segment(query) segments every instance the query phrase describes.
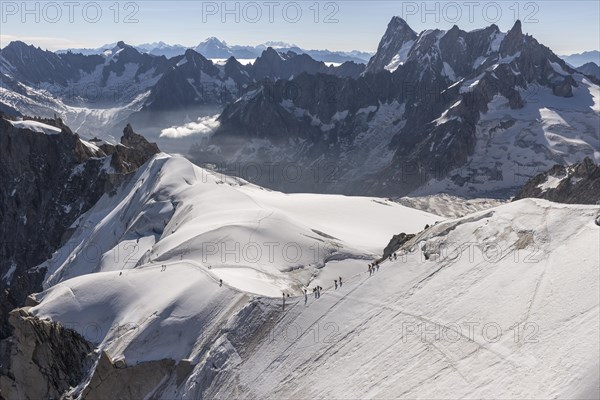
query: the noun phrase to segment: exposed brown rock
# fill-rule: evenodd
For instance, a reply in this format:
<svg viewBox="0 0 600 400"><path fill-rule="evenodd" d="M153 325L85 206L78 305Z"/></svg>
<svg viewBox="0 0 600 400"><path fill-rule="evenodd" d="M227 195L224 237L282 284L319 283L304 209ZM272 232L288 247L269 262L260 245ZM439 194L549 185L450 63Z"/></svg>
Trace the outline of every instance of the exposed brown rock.
<svg viewBox="0 0 600 400"><path fill-rule="evenodd" d="M33 400L54 398L58 399L69 389L79 384L92 364L93 359L92 346L76 332L64 328L59 324L39 319L28 312L29 307L12 310L8 319L13 331L13 336L0 342L0 353L2 361L0 368L0 397L11 399Z"/></svg>

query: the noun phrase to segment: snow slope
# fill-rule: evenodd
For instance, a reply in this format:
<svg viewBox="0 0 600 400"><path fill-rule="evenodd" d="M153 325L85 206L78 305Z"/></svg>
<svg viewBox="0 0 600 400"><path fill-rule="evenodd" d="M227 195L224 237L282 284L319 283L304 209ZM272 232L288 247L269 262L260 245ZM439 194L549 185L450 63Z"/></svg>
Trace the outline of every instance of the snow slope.
<svg viewBox="0 0 600 400"><path fill-rule="evenodd" d="M75 322L88 339L114 354L125 357L129 363L166 358L193 358L202 346L197 336L211 326L220 326L242 300L254 295L281 297L282 291L299 296L303 287L357 272L364 264L380 255L387 242L398 229L414 233L442 218L380 199L304 194L288 195L263 189L242 180L216 174L195 166L185 159L159 154L143 167L116 194L104 196L94 207L75 222L73 237L42 266L48 268L40 313L67 324ZM218 283L222 278L225 288L220 288Z"/></svg>
<svg viewBox="0 0 600 400"><path fill-rule="evenodd" d="M418 232L424 226L442 218L434 215L399 205L393 202L371 198L302 194L289 195L264 189L241 180L214 173L197 167L185 159L162 154L153 159L132 178L126 187L113 196L105 196L74 224L77 229L68 243L43 266L48 267L46 287L77 276L98 272L117 271L188 260L203 268L212 267L211 275L227 280L234 270L243 277L264 281L262 289L240 282L240 289L263 295L279 296L282 289L298 293L327 261L343 259L370 259L379 255L389 239L399 229L409 232Z"/></svg>
<svg viewBox="0 0 600 400"><path fill-rule="evenodd" d="M61 129L53 126L36 121L29 120L19 121L9 121L8 122L15 127L22 129L27 129L35 132L42 133L49 135L54 135L60 133Z"/></svg>
<svg viewBox="0 0 600 400"><path fill-rule="evenodd" d="M91 137L98 136L107 139L116 140L106 133L106 127L121 123L134 112L139 111L150 92L146 91L139 94L119 92L119 82L113 87L109 87L104 91L111 94L118 93L124 97L120 102L95 102L85 98L86 93L74 97L72 93L80 93L73 89L57 87L53 85L33 87L21 84L21 93L5 87L0 87L0 101L26 115L31 115L51 118L57 113L73 130ZM90 88L96 88L93 84L89 82Z"/></svg>
<svg viewBox="0 0 600 400"><path fill-rule="evenodd" d="M175 376L166 377L153 394L159 398L543 398L598 396L600 255L598 251L600 228L593 222L599 210L594 206L575 206L528 199L471 214L459 219L441 222L418 235L394 261L384 263L371 278L363 261L362 269L343 274L344 284L338 291L325 282L321 299L297 297L289 299L285 311L281 311L281 298L253 298L230 287L219 288L212 273L187 260L167 266L165 273L150 265L126 271L121 277L116 271L85 275L61 282L38 296L42 304L31 310L39 316L86 327L98 325L113 327L103 338L103 347L115 358L124 357L128 363L161 357L190 358L195 369L185 381L178 384ZM354 261L339 260L339 268ZM253 187L241 187L249 193Z"/></svg>
<svg viewBox="0 0 600 400"><path fill-rule="evenodd" d="M279 398L533 398L576 397L586 392L598 396L599 314L599 227L592 222L598 208L563 206L544 201L524 200L455 220L441 223L419 236L415 248L456 248L457 243L465 245L463 252L426 261L419 250L384 265L372 278L366 273L352 278L341 290L331 290L305 307L302 301L285 313L275 328L275 340L261 343L255 351L228 373L227 384L211 387L207 397ZM469 254L466 243L476 243L482 247ZM498 253L488 250L497 245Z"/></svg>

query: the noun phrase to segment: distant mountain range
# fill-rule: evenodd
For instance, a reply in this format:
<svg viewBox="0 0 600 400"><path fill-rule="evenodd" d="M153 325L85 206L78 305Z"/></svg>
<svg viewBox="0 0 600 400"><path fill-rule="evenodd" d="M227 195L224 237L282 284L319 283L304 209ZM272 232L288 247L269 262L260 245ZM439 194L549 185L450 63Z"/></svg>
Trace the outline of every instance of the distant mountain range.
<svg viewBox="0 0 600 400"><path fill-rule="evenodd" d="M393 17L375 53L367 65L347 62L333 68L307 54L290 51L287 43L272 43L251 63L243 62L249 54L213 38L172 58L151 52L174 50L163 43L145 45L145 51L121 42L96 54L55 53L14 41L0 51L0 70L3 86L0 91L0 110L15 115L60 116L78 132L89 137L116 138L127 121L167 151L187 154L195 163L220 168L267 163L300 166L304 172L300 179L271 181L265 173L256 183L288 192L294 191L395 196L444 192L465 196L509 197L529 178L557 164L573 164L587 157L597 160L599 138L597 92L600 81L589 71L576 70L533 37L522 32L520 21L505 33L495 25L468 32L455 26L447 31L434 29L416 33L402 18Z"/></svg>
<svg viewBox="0 0 600 400"><path fill-rule="evenodd" d="M560 56L563 60L569 64L574 67L579 67L585 64L592 62L596 64L596 65L600 65L600 51L595 50L593 51L587 51L582 53L578 53L570 55L566 55Z"/></svg>
<svg viewBox="0 0 600 400"><path fill-rule="evenodd" d="M598 125L598 79L581 74L533 37L524 33L519 20L507 33L494 26L467 32L455 26L447 31L432 29L417 33L400 17L391 20L375 55L368 64L365 72L357 79L320 75L300 75L291 80L297 91L291 95L286 92L287 81L275 86L260 85L250 94L227 106L219 118L219 126L209 140L191 149L194 160L199 163L242 165L253 163L293 163L304 166L305 171L319 170L319 179L307 173L302 181L278 181L276 188L286 191L327 191L349 194L369 193L384 196L409 194L422 195L444 192L463 196L508 197L530 177L557 164L572 164L586 157L597 158L600 133Z"/></svg>
<svg viewBox="0 0 600 400"><path fill-rule="evenodd" d="M578 71L586 75L589 75L594 77L598 79L600 79L600 66L597 64L593 62L589 62L577 68Z"/></svg>
<svg viewBox="0 0 600 400"><path fill-rule="evenodd" d="M367 63L373 54L368 52L354 50L349 52L324 50L311 50L303 49L296 45L283 42L270 41L265 43L254 46L234 45L229 45L215 37L210 37L194 47L188 47L177 44L172 45L162 42L147 43L134 46L140 52L158 56L164 56L169 58L184 54L187 49L191 48L209 59L226 59L230 57L234 57L239 60L249 60L258 58L269 46L279 51L285 53L289 51L299 54L306 54L318 61L329 63L342 63L350 61L357 63ZM83 48L75 48L60 50L56 53L65 53L69 51L75 53L80 53L86 55L94 55L101 54L108 49L114 48L117 43L110 43L95 49Z"/></svg>
<svg viewBox="0 0 600 400"><path fill-rule="evenodd" d="M289 51L283 52L267 47L253 63L241 64L233 55L221 62L215 63L193 49L187 49L184 54L169 58L139 51L136 47L120 42L98 54L58 53L43 50L16 40L0 50L0 70L3 86L0 96L0 110L10 113L52 117L56 112L80 131L90 135L118 135L121 126L128 121L135 121L137 127L142 129L151 122L162 128L186 121L187 115L196 115L207 107L217 110L241 96L251 84L264 80L290 79L303 73L318 73L357 78L365 70L365 65L347 61L339 66L329 66L306 55Z"/></svg>

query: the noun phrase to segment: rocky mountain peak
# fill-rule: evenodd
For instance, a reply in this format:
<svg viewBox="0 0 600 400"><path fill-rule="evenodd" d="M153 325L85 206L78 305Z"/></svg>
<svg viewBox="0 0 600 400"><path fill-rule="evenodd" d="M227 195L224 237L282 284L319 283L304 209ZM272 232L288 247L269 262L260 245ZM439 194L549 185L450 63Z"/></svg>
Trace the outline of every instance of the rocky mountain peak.
<svg viewBox="0 0 600 400"><path fill-rule="evenodd" d="M495 24L493 24L489 26L488 29L490 29L494 32L500 32L500 31L499 27Z"/></svg>
<svg viewBox="0 0 600 400"><path fill-rule="evenodd" d="M514 54L522 48L524 39L520 20L517 20L514 25L507 33L502 43L501 49L501 54L504 56L509 56Z"/></svg>
<svg viewBox="0 0 600 400"><path fill-rule="evenodd" d="M447 34L456 34L462 32L462 31L457 25L453 25L451 29L447 31Z"/></svg>
<svg viewBox="0 0 600 400"><path fill-rule="evenodd" d="M215 37L209 37L194 48L199 53L200 53L207 57L212 58L226 58L232 55L231 49L227 45L226 43L222 41Z"/></svg>
<svg viewBox="0 0 600 400"><path fill-rule="evenodd" d="M374 72L382 70L392 62L395 58L399 57L404 58L410 49L411 42L414 42L417 38L417 33L411 29L404 19L397 17L393 17L389 23L385 33L380 42L378 48L377 53L372 57L367 66L366 72Z"/></svg>
<svg viewBox="0 0 600 400"><path fill-rule="evenodd" d="M390 21L387 28L388 32L393 31L397 31L410 32L415 33L404 19L398 16L394 16Z"/></svg>
<svg viewBox="0 0 600 400"><path fill-rule="evenodd" d="M190 59L192 59L196 54L200 54L195 51L196 50L191 49L187 49L184 54L185 58Z"/></svg>
<svg viewBox="0 0 600 400"><path fill-rule="evenodd" d="M241 65L241 63L233 56L232 56L228 58L225 63L226 67L228 65Z"/></svg>
<svg viewBox="0 0 600 400"><path fill-rule="evenodd" d="M272 47L267 47L269 48L265 49L261 55L261 58L268 59L266 60L280 59L281 57L281 55Z"/></svg>
<svg viewBox="0 0 600 400"><path fill-rule="evenodd" d="M225 42L220 40L216 37L212 36L213 37L209 37L204 41L201 43L209 43L214 44L225 45Z"/></svg>
<svg viewBox="0 0 600 400"><path fill-rule="evenodd" d="M35 49L34 45L29 45L21 41L17 40L16 41L12 41L6 46L1 50L3 51L21 49L19 50L29 49L27 48Z"/></svg>
<svg viewBox="0 0 600 400"><path fill-rule="evenodd" d="M188 69L192 66L203 71L212 76L218 74L218 70L215 68L213 63L200 53L192 49L187 49L184 55L185 60L186 60L191 64L188 66L184 65L179 65L180 68Z"/></svg>
<svg viewBox="0 0 600 400"><path fill-rule="evenodd" d="M147 148L153 148L158 154L159 150L158 147L155 143L151 143L146 140L145 137L134 132L133 128L129 122L123 130L123 135L121 139L121 144L127 147L136 148L146 147Z"/></svg>
<svg viewBox="0 0 600 400"><path fill-rule="evenodd" d="M145 162L160 151L156 143L150 143L141 135L135 133L132 126L128 123L123 131L123 135L121 139L121 144L125 147L119 146L115 146L113 150L109 150L106 152L112 155L111 164L115 170L121 173L129 173L136 169Z"/></svg>
<svg viewBox="0 0 600 400"><path fill-rule="evenodd" d="M515 23L511 29L508 33L508 35L522 35L522 24L520 20L518 18Z"/></svg>

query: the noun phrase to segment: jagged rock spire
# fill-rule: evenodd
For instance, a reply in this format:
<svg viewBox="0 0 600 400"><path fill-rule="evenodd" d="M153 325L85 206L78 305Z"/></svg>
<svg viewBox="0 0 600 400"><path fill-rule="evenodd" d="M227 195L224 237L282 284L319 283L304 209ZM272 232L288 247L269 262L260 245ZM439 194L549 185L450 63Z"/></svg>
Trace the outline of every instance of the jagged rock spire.
<svg viewBox="0 0 600 400"><path fill-rule="evenodd" d="M405 20L395 15L391 20L388 25L387 29L379 44L377 52L371 59L367 66L367 72L375 72L384 69L398 54L403 47L410 42L416 40L417 36L416 32L412 30Z"/></svg>

